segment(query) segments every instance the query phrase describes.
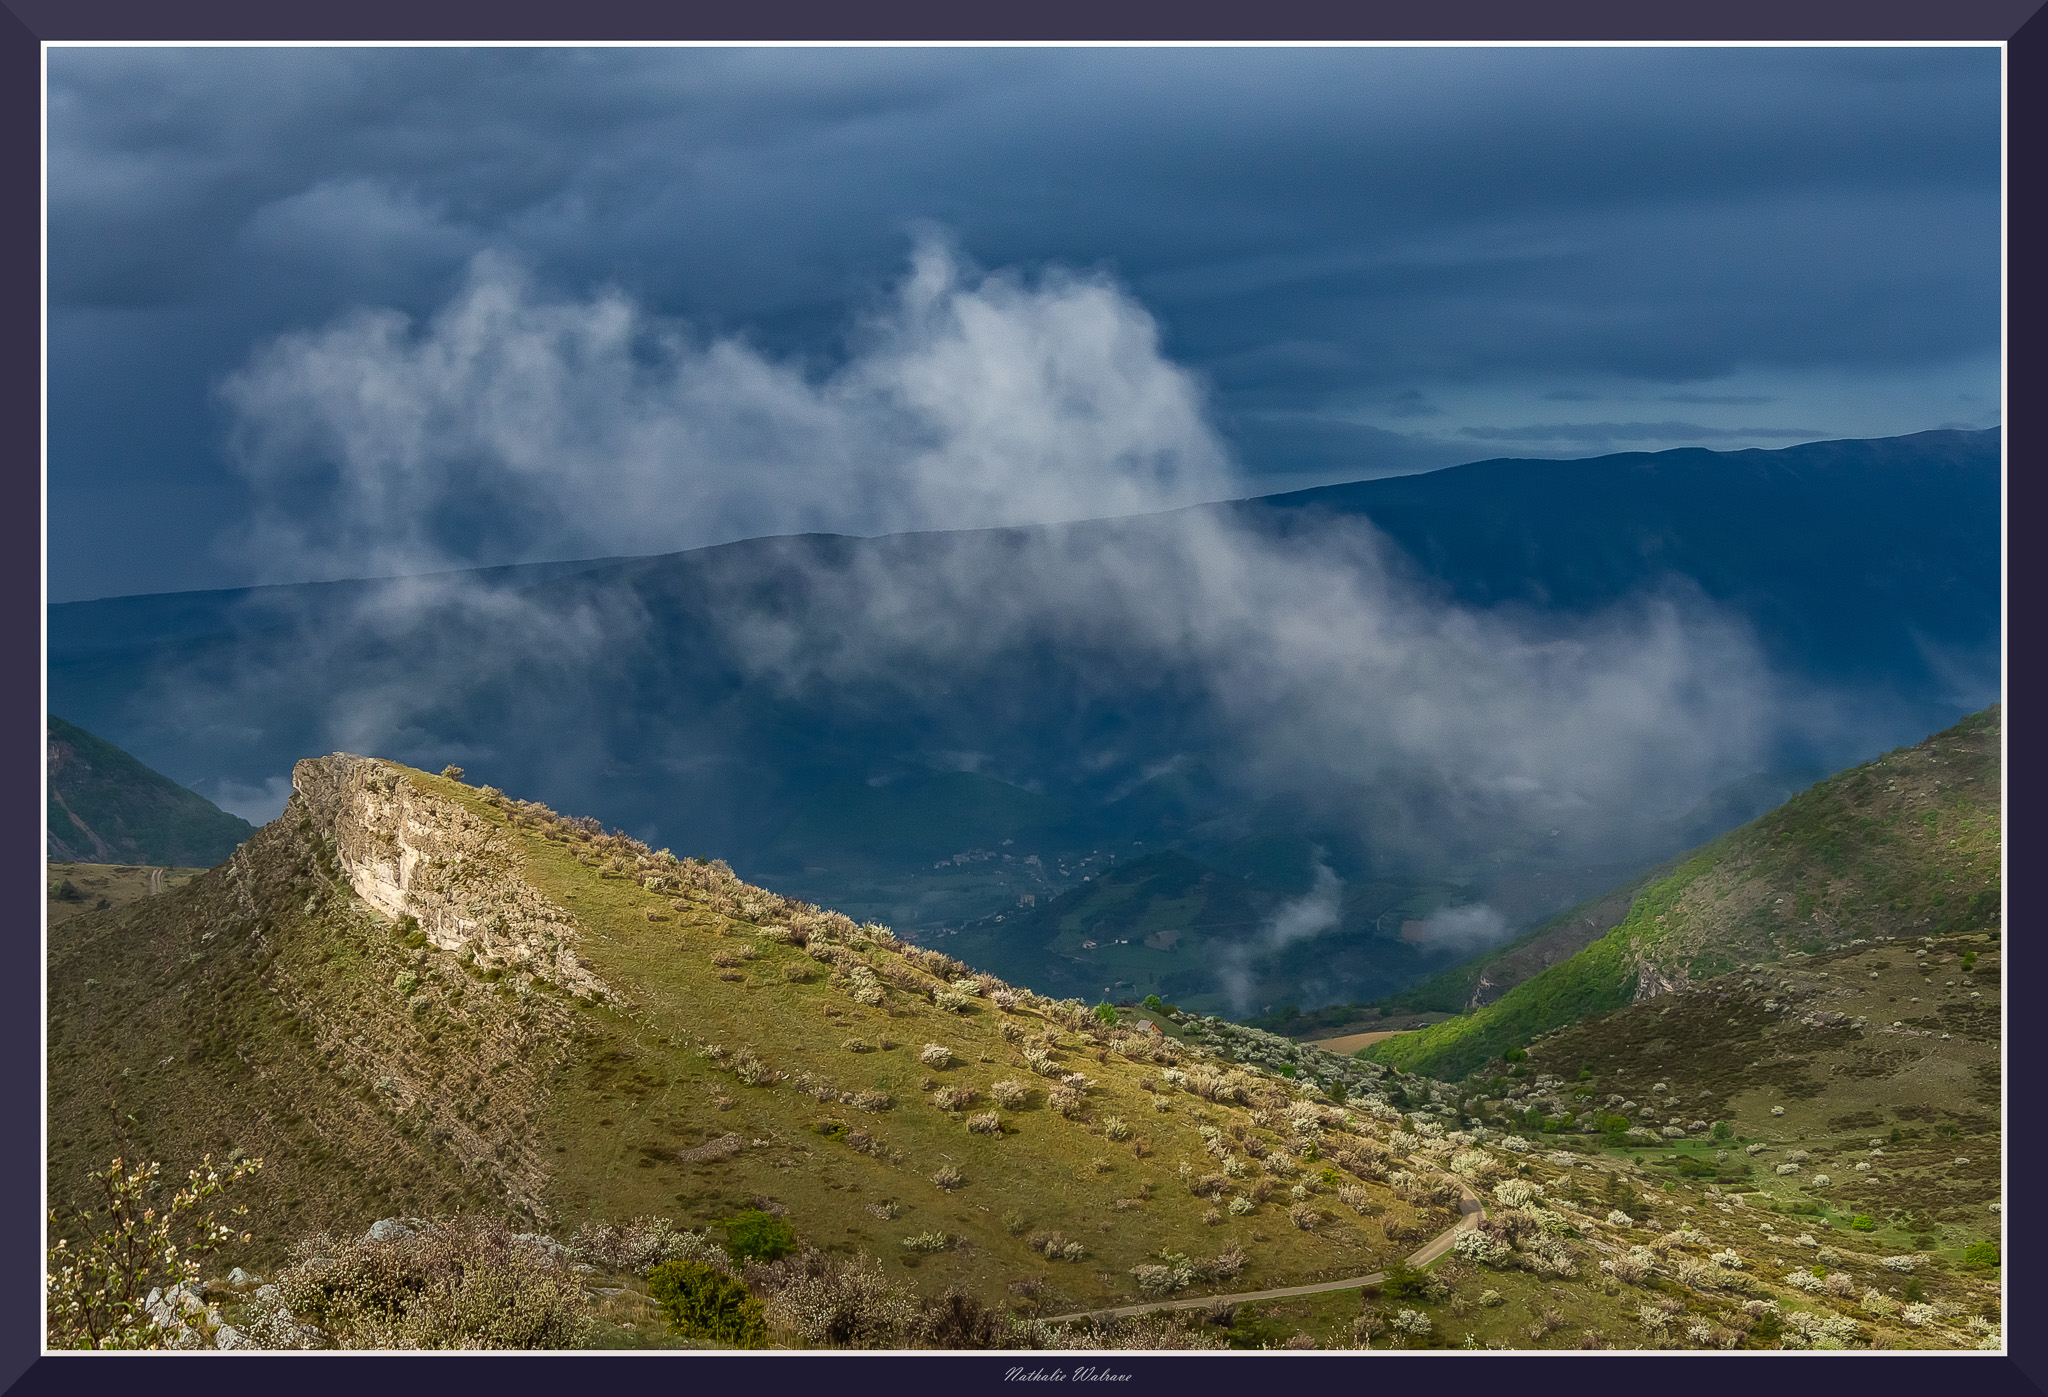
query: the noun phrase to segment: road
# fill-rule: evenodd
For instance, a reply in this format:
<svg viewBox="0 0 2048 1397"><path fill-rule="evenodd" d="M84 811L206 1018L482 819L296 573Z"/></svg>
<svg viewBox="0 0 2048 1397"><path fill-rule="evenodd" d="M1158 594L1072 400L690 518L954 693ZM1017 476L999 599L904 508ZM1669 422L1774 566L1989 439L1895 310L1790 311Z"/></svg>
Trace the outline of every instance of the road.
<svg viewBox="0 0 2048 1397"><path fill-rule="evenodd" d="M1204 1308L1214 1305L1259 1301L1358 1288L1385 1282L1388 1273L1377 1273L1332 1281L1258 1291L1158 1301L1122 1307L1081 1312L1051 1317L1046 1322L1067 1322L1090 1318L1118 1318L1156 1312ZM1464 1182L1458 1180L1461 1194L1459 1220L1406 1259L1409 1266L1420 1268L1439 1258L1454 1245L1458 1232L1474 1229L1486 1216L1483 1203Z"/></svg>

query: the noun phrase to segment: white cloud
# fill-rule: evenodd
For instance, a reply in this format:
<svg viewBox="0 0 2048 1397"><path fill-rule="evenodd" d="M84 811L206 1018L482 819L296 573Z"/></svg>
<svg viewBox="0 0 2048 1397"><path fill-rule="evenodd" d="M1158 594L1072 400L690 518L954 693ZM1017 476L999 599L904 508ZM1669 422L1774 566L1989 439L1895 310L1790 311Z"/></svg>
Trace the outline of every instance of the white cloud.
<svg viewBox="0 0 2048 1397"><path fill-rule="evenodd" d="M703 338L610 289L580 300L549 298L509 259L477 256L461 293L422 324L392 309L361 310L325 327L272 340L220 387L233 416L236 458L265 506L255 550L357 575L547 556L664 552L742 537L803 531L874 532L985 526L1132 513L1229 493L1229 459L1207 420L1202 384L1162 356L1151 316L1109 279L1051 268L1036 276L975 273L938 237L924 237L894 295L852 333L850 357L831 370L771 357L738 338Z"/></svg>

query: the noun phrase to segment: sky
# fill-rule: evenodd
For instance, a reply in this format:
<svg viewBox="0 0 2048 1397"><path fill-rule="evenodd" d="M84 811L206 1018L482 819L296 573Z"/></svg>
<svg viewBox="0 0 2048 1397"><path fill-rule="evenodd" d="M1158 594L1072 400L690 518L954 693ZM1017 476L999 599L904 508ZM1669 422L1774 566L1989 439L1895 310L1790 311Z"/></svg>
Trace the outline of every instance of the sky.
<svg viewBox="0 0 2048 1397"><path fill-rule="evenodd" d="M48 586L52 600L652 552L807 528L860 534L1101 516L1509 456L1560 457L1689 446L1729 449L1999 424L1999 53L1994 49L50 49L48 56Z"/></svg>

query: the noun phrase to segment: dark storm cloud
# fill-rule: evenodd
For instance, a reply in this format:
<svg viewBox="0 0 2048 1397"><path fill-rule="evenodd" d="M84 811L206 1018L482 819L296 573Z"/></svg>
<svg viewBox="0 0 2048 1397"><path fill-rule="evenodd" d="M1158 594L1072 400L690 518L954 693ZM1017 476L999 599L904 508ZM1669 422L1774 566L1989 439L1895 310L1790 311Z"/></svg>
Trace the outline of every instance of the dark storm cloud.
<svg viewBox="0 0 2048 1397"><path fill-rule="evenodd" d="M328 327L361 306L427 320L458 299L478 253L510 254L553 294L587 300L602 288L822 382L860 358L850 329L887 306L917 226L940 225L980 265L1106 272L1158 321L1162 355L1205 380L1244 485L1425 468L1464 459L1577 377L1723 399L1776 398L1761 432L1878 435L1759 376L1932 376L1997 350L1998 59L1994 50L159 50L53 50L49 58L52 590L57 597L232 581L194 542L247 523L225 449L231 423L212 390L279 333ZM1984 412L1927 390L1926 426ZM239 574L292 577L290 560L256 556ZM1719 441L1738 424L1707 419L1684 441Z"/></svg>

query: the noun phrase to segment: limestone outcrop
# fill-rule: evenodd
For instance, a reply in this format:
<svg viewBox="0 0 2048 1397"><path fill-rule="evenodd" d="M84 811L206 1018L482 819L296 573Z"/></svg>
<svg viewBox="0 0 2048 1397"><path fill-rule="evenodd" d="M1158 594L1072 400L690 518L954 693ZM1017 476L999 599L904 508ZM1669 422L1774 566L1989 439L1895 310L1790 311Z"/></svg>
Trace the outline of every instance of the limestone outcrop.
<svg viewBox="0 0 2048 1397"><path fill-rule="evenodd" d="M379 760L339 753L298 762L293 771L295 800L322 835L332 840L336 858L351 887L364 902L392 920L411 916L431 943L444 951L473 954L479 968L519 971L545 978L579 996L616 1000L617 996L584 965L575 949L584 934L574 918L519 876L523 857L505 833L449 799L420 790L399 766Z"/></svg>

